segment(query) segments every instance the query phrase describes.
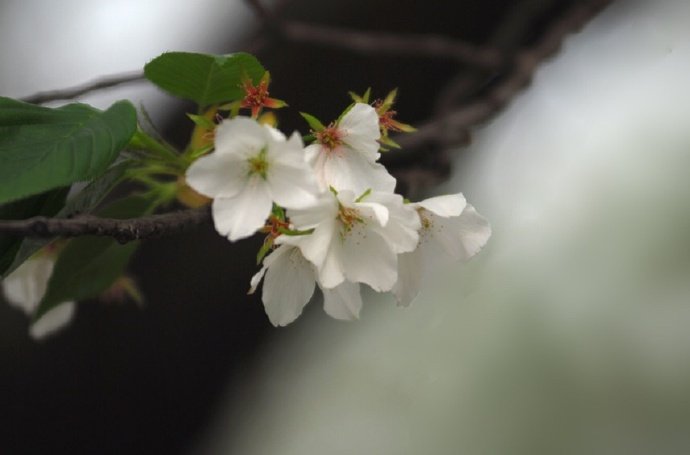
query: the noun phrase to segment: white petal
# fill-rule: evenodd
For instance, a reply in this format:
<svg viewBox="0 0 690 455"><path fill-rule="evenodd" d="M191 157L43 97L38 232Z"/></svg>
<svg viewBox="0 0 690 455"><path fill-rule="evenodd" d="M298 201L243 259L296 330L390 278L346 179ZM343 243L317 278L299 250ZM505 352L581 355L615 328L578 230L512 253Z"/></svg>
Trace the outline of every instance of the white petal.
<svg viewBox="0 0 690 455"><path fill-rule="evenodd" d="M372 229L379 233L388 244L393 251L397 253L403 253L413 251L417 246L419 239L419 230L421 226L419 216L412 204L404 204L401 196L392 193L373 192L366 200L381 204L387 207L389 212L389 222L382 228L372 225Z"/></svg>
<svg viewBox="0 0 690 455"><path fill-rule="evenodd" d="M416 249L415 252L405 253L398 256L398 279L395 285L392 289L392 292L396 298L398 305L403 306L408 306L411 302L418 294L421 284L423 276L423 270L422 261Z"/></svg>
<svg viewBox="0 0 690 455"><path fill-rule="evenodd" d="M267 142L273 139L273 135L263 126L253 119L246 117L236 117L232 119L225 120L216 127L214 141L216 153L236 155L238 158L245 159L255 154L266 146Z"/></svg>
<svg viewBox="0 0 690 455"><path fill-rule="evenodd" d="M341 254L344 274L348 281L366 283L378 292L390 291L397 280L397 255L391 249L384 239L374 232L361 225L357 225L346 235Z"/></svg>
<svg viewBox="0 0 690 455"><path fill-rule="evenodd" d="M71 321L75 311L75 302L70 301L61 303L47 312L37 321L32 324L29 331L31 337L37 340L42 339L54 333L65 326Z"/></svg>
<svg viewBox="0 0 690 455"><path fill-rule="evenodd" d="M444 217L460 216L467 205L467 203L461 192L456 194L437 196L414 204L422 207L439 216Z"/></svg>
<svg viewBox="0 0 690 455"><path fill-rule="evenodd" d="M317 143L312 143L304 148L305 157L308 163L313 166L315 161L317 157L326 153L322 145Z"/></svg>
<svg viewBox="0 0 690 455"><path fill-rule="evenodd" d="M307 304L314 292L316 275L313 266L305 259L297 248L285 245L276 250L266 259L268 263L268 269L263 287L262 297L267 315L274 326L284 326L292 322L301 314L303 307Z"/></svg>
<svg viewBox="0 0 690 455"><path fill-rule="evenodd" d="M269 215L272 207L272 201L267 186L263 180L257 177L249 180L243 191L233 198L217 198L213 200L212 210L215 227L220 234L226 236L232 241L251 236L264 225L266 219Z"/></svg>
<svg viewBox="0 0 690 455"><path fill-rule="evenodd" d="M392 192L396 185L396 181L394 177L390 175L384 166L379 163L375 163L371 162L364 156L351 150L345 150L341 153L333 152L329 154L323 164L323 172L324 178L328 185L334 187L337 191L350 190L358 195L369 189L376 191Z"/></svg>
<svg viewBox="0 0 690 455"><path fill-rule="evenodd" d="M250 288L248 292L249 295L253 294L257 291L258 286L263 278L267 269L267 267L265 263L264 263L260 270L255 274L252 277L250 281Z"/></svg>
<svg viewBox="0 0 690 455"><path fill-rule="evenodd" d="M322 266L334 237L336 234L336 223L335 219L325 219L322 223L317 226L311 234L300 236L292 236L282 235L276 239L276 244L285 244L299 247L303 255L318 268Z"/></svg>
<svg viewBox="0 0 690 455"><path fill-rule="evenodd" d="M346 320L353 320L358 319L362 305L362 301L360 291L360 284L348 282L344 282L337 287L330 289L322 289L324 297L324 309L327 314L335 319Z"/></svg>
<svg viewBox="0 0 690 455"><path fill-rule="evenodd" d="M486 244L492 233L490 225L487 219L480 215L473 206L468 204L463 212L458 219L457 227L463 249L463 259L469 259L480 251L482 247Z"/></svg>
<svg viewBox="0 0 690 455"><path fill-rule="evenodd" d="M216 152L200 157L190 165L186 172L185 178L190 187L202 194L211 198L222 197L232 197L238 194L243 188L248 180L249 168L246 160L235 155L227 154L220 154Z"/></svg>
<svg viewBox="0 0 690 455"><path fill-rule="evenodd" d="M343 141L351 149L362 155L371 162L376 161L380 155L378 152L379 147L378 140L380 138L379 121L378 115L373 107L367 104L361 103L356 103L342 119L337 127L345 133Z"/></svg>
<svg viewBox="0 0 690 455"><path fill-rule="evenodd" d="M318 278L323 288L332 288L339 285L345 281L345 277L342 260L342 245L339 238L335 238L329 246L328 251L321 265L318 269Z"/></svg>
<svg viewBox="0 0 690 455"><path fill-rule="evenodd" d="M27 315L32 316L46 292L48 282L52 273L54 265L54 259L46 257L36 257L26 261L10 274L2 281L2 285L5 296L10 304L24 311Z"/></svg>
<svg viewBox="0 0 690 455"><path fill-rule="evenodd" d="M301 230L313 228L325 220L335 219L338 212L338 200L329 190L319 195L317 202L312 206L296 209L288 209L287 214L291 222L296 228Z"/></svg>
<svg viewBox="0 0 690 455"><path fill-rule="evenodd" d="M389 210L384 206L380 204L372 202L363 202L354 204L354 206L362 215L371 220L377 222L381 227L386 226L389 220Z"/></svg>
<svg viewBox="0 0 690 455"><path fill-rule="evenodd" d="M270 186L274 201L285 208L301 208L310 206L315 204L320 191L313 172L306 159L302 146L301 138L294 133L289 140L277 147L271 147L269 154L270 165L267 180Z"/></svg>
<svg viewBox="0 0 690 455"><path fill-rule="evenodd" d="M268 138L269 138L274 142L282 142L286 141L285 135L279 130L269 125L263 124L261 125L267 134ZM301 136L299 136L300 144L300 148L302 147Z"/></svg>

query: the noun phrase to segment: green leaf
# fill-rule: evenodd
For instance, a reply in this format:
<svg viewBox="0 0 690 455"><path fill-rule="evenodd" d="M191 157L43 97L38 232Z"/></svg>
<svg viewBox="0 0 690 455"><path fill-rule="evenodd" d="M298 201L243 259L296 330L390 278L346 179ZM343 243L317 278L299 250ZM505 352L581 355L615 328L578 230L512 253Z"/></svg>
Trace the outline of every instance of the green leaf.
<svg viewBox="0 0 690 455"><path fill-rule="evenodd" d="M139 245L138 241L123 245L108 237L85 236L72 240L60 254L57 260L45 294L34 316L34 320L38 320L51 309L65 301L89 299L96 296L109 288L123 273L132 255ZM114 202L99 214L104 217L119 218L131 218L146 214L152 210L152 201L147 197L136 195Z"/></svg>
<svg viewBox="0 0 690 455"><path fill-rule="evenodd" d="M150 62L144 68L145 76L156 85L173 95L194 101L202 107L214 104L233 101L243 98L244 94L241 84L244 77L247 77L257 84L266 71L254 56L246 53L238 53L219 56L203 54L180 52L169 52L161 55Z"/></svg>
<svg viewBox="0 0 690 455"><path fill-rule="evenodd" d="M300 112L300 115L306 120L310 127L313 131L321 131L325 129L325 127L321 121L319 120L314 116L310 114L302 112Z"/></svg>
<svg viewBox="0 0 690 455"><path fill-rule="evenodd" d="M136 130L136 112L131 103L124 101L117 102L104 112L83 104L72 104L54 109L37 106L6 98L0 97L0 204L68 185L74 182L93 179L103 173L126 145Z"/></svg>
<svg viewBox="0 0 690 455"><path fill-rule="evenodd" d="M12 219L21 219L39 215L64 218L79 214L92 212L124 177L125 172L131 163L130 161L123 161L113 166L100 177L90 183L81 191L69 199L60 210L49 213L45 210L27 215L22 218L12 216ZM13 271L34 254L54 240L53 238L30 237L22 239L18 237L17 249L10 259L11 263L4 267L0 258L0 276L4 277Z"/></svg>
<svg viewBox="0 0 690 455"><path fill-rule="evenodd" d="M42 194L34 196L0 206L0 219L8 220L11 219L16 220L29 218L35 216L53 216L63 207L68 188L61 188ZM0 276L11 266L23 242L22 237L16 235L0 234Z"/></svg>

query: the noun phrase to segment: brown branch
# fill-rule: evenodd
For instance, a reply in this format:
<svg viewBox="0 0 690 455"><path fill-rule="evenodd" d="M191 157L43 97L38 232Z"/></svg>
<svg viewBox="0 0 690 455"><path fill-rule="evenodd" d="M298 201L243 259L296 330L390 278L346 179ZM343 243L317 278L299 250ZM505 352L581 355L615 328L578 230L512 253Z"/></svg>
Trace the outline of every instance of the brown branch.
<svg viewBox="0 0 690 455"><path fill-rule="evenodd" d="M79 86L63 89L41 92L20 99L26 103L40 104L52 101L73 99L85 94L95 91L104 89L123 84L143 80L144 76L142 72L130 72L103 77Z"/></svg>
<svg viewBox="0 0 690 455"><path fill-rule="evenodd" d="M403 148L412 149L431 143L447 142L448 137L462 137L462 131L477 125L486 120L506 106L531 80L535 71L544 60L556 53L565 38L582 27L601 10L610 4L614 0L592 0L588 2L578 3L571 8L547 30L540 41L530 49L518 53L514 59L513 70L506 78L478 100L431 120L420 126L415 133L407 135L398 135L395 139ZM389 162L395 160L395 156L390 156Z"/></svg>
<svg viewBox="0 0 690 455"><path fill-rule="evenodd" d="M159 237L179 233L200 225L211 223L211 214L209 206L195 209L191 209L130 219L122 219L100 218L89 214L67 219L61 218L35 217L22 220L0 220L0 233L19 235L26 237L73 237L86 235L109 236L114 238L121 243L147 238Z"/></svg>
<svg viewBox="0 0 690 455"><path fill-rule="evenodd" d="M427 34L407 35L379 32L367 32L335 27L310 24L294 21L283 21L278 24L278 28L287 39L294 42L311 44L319 46L329 46L366 54L381 54L415 56L429 58L448 58L483 68L495 68L500 66L504 61L502 54L496 49L477 46L462 41L450 39L444 36Z"/></svg>

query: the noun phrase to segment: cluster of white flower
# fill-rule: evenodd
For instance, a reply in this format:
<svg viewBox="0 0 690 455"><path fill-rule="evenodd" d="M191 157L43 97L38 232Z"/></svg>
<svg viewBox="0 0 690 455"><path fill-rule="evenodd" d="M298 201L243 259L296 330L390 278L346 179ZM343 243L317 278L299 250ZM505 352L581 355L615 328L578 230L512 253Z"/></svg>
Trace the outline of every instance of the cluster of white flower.
<svg viewBox="0 0 690 455"><path fill-rule="evenodd" d="M467 259L479 251L491 234L488 222L459 194L436 197L417 203L409 203L394 192L396 181L379 161L381 144L392 144L386 133L393 117L365 103L356 102L335 122L313 131L314 142L304 148L301 136L295 133L288 139L278 130L245 116L224 120L215 128L215 150L192 163L186 174L187 183L198 192L212 199L213 221L218 232L233 241L261 232L268 235L258 259L264 263L252 280L250 292L254 292L263 278L262 299L270 321L278 327L294 321L311 298L317 284L323 293L325 312L337 319L357 319L362 305L360 286L364 283L379 292L393 292L400 305L407 305L417 294L427 262L445 255L455 259Z"/></svg>

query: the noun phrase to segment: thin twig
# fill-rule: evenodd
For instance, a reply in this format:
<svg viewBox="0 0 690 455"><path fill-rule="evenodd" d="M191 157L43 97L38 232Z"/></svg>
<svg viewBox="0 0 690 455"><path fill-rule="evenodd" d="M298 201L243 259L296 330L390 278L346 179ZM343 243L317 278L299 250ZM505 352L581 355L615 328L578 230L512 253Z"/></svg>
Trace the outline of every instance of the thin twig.
<svg viewBox="0 0 690 455"><path fill-rule="evenodd" d="M444 36L428 34L408 35L379 32L368 32L329 26L314 25L296 21L281 21L278 25L285 38L293 42L304 43L320 46L329 46L366 54L380 54L414 56L429 58L448 58L483 68L495 68L501 65L504 61L501 53L494 49L477 46L458 40L450 39Z"/></svg>
<svg viewBox="0 0 690 455"><path fill-rule="evenodd" d="M73 237L86 235L109 236L114 238L121 243L147 238L159 237L179 233L200 225L211 223L211 216L209 207L191 209L131 219L100 218L89 214L67 219L61 218L35 217L22 220L0 220L0 233L19 235L26 237Z"/></svg>
<svg viewBox="0 0 690 455"><path fill-rule="evenodd" d="M513 72L480 99L439 117L433 119L420 126L415 133L402 136L396 136L395 140L404 148L413 149L433 142L445 142L444 138L449 135L457 135L461 131L477 125L486 120L506 106L531 80L535 71L543 61L554 54L568 35L578 30L613 0L593 0L587 3L577 3L549 28L538 43L528 50L518 53L516 57ZM406 153L387 154L389 162L396 160L395 155Z"/></svg>
<svg viewBox="0 0 690 455"><path fill-rule="evenodd" d="M127 83L143 80L144 76L142 71L117 74L103 77L79 86L50 91L40 92L33 95L22 98L21 100L28 103L41 104L52 101L73 99L85 94L98 90L100 90Z"/></svg>

